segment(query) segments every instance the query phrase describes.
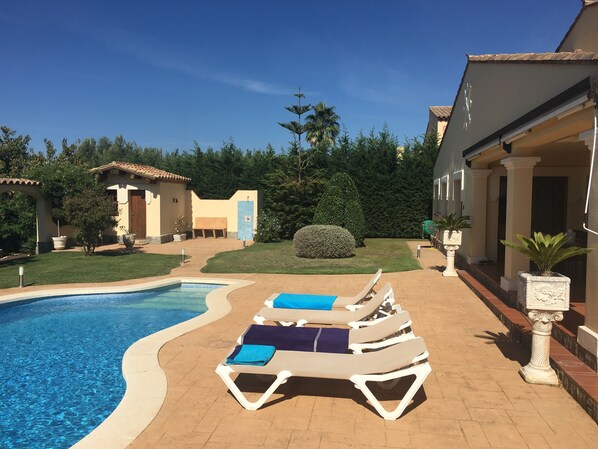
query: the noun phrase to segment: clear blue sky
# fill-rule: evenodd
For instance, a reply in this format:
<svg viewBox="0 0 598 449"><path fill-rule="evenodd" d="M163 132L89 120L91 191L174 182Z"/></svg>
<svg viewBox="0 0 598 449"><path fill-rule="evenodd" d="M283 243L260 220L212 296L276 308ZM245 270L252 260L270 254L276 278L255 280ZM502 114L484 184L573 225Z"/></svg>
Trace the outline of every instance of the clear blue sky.
<svg viewBox="0 0 598 449"><path fill-rule="evenodd" d="M167 151L192 148L194 139L203 146L218 147L231 137L242 149L264 148L270 142L277 149L287 145L291 135L276 123L293 119L283 107L294 102L292 94L300 86L312 104L322 101L334 106L351 136L387 125L401 140L424 133L430 105L452 105L466 61L465 54L554 51L580 9L580 0L424 1L383 0L225 1L19 1L0 0L0 123L32 137L32 147L42 151L44 136L59 144L63 136L71 141L87 137L122 136L143 146L161 147Z"/></svg>

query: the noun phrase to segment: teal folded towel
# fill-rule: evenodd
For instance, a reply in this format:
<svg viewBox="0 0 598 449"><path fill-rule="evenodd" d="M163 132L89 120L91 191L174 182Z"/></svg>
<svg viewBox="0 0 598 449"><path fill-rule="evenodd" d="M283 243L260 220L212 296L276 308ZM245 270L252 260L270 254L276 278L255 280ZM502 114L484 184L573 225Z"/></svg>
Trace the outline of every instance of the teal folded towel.
<svg viewBox="0 0 598 449"><path fill-rule="evenodd" d="M276 350L275 346L259 345L241 345L236 347L232 354L227 359L227 364L250 365L265 366L273 356Z"/></svg>
<svg viewBox="0 0 598 449"><path fill-rule="evenodd" d="M277 296L273 302L273 306L277 308L304 309L321 310L331 310L334 302L338 296L303 294L282 293Z"/></svg>

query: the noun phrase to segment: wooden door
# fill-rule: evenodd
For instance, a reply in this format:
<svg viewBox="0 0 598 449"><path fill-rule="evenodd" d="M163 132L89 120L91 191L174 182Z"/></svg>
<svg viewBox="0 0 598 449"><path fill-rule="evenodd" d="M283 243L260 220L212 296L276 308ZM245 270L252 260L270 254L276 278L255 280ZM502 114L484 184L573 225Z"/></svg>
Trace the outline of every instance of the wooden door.
<svg viewBox="0 0 598 449"><path fill-rule="evenodd" d="M137 239L146 237L146 213L145 190L133 190L129 192L129 199L130 229L133 234L135 234Z"/></svg>
<svg viewBox="0 0 598 449"><path fill-rule="evenodd" d="M533 177L532 206L532 232L538 232L547 233L553 235L567 231L566 225L567 209L567 185L568 179L565 177Z"/></svg>

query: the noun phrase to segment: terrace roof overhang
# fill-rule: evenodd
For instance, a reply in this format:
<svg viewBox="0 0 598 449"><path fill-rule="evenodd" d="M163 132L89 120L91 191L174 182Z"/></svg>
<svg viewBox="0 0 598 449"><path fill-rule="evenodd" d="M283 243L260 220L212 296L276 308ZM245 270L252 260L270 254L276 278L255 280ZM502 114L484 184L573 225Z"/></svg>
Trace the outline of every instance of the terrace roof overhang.
<svg viewBox="0 0 598 449"><path fill-rule="evenodd" d="M531 129L551 119L564 117L589 107L596 105L596 78L587 77L574 85L496 131L463 151L462 155L468 162L485 152L492 149L501 148L509 154L512 142L530 133Z"/></svg>

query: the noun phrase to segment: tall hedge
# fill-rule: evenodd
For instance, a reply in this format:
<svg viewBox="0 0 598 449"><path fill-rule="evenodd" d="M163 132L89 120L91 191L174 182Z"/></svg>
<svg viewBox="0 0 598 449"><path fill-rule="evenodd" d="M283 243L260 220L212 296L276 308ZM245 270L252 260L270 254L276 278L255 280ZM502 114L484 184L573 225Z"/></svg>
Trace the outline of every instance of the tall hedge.
<svg viewBox="0 0 598 449"><path fill-rule="evenodd" d="M351 177L345 173L336 173L328 182L324 192L316 208L314 215L313 223L319 225L334 225L342 227L348 230L353 236L357 246L364 246L365 226L365 221L362 207L358 191Z"/></svg>

